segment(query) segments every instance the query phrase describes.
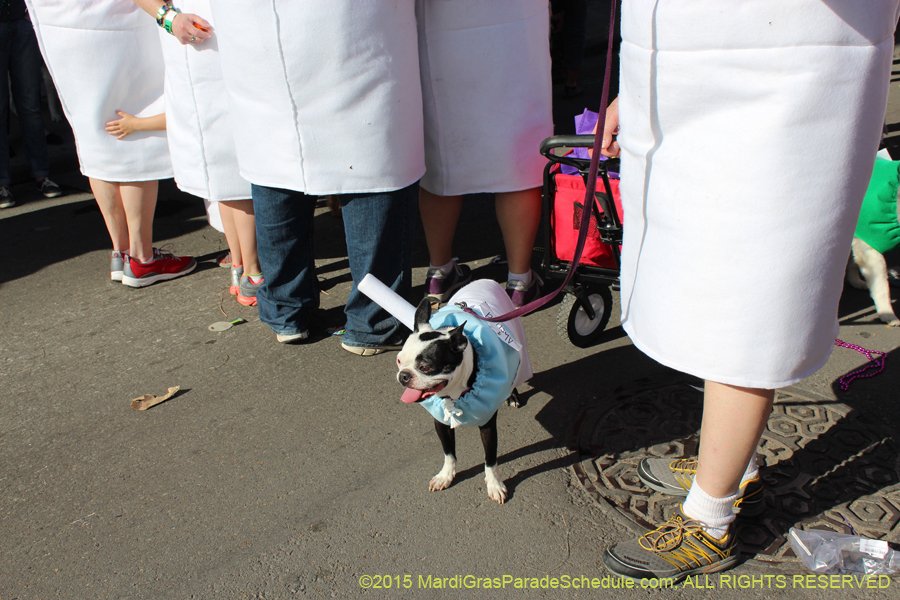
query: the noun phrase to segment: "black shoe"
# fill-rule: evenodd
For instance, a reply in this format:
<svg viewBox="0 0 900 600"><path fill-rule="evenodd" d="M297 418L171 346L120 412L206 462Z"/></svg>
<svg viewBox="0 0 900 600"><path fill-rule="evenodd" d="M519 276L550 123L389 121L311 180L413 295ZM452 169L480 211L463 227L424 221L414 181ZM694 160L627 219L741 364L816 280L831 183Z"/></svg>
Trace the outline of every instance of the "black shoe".
<svg viewBox="0 0 900 600"><path fill-rule="evenodd" d="M45 198L53 198L61 196L63 193L60 187L48 177L44 177L36 181L35 185L38 190L43 194Z"/></svg>
<svg viewBox="0 0 900 600"><path fill-rule="evenodd" d="M10 190L8 186L0 186L0 209L14 207L16 203Z"/></svg>
<svg viewBox="0 0 900 600"><path fill-rule="evenodd" d="M429 268L427 274L425 283L426 291L426 297L431 298L432 302L446 303L458 289L469 283L472 279L470 266L454 262L454 267L448 274L444 274L439 268Z"/></svg>

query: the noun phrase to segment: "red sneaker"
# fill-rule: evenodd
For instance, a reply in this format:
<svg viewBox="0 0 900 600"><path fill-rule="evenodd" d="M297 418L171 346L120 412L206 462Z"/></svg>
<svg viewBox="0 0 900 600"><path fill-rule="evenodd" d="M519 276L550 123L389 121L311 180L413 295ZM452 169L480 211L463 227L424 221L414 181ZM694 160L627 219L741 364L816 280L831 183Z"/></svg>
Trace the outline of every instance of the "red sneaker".
<svg viewBox="0 0 900 600"><path fill-rule="evenodd" d="M154 258L151 262L145 264L138 261L131 256L127 256L124 263L122 283L128 286L138 288L147 286L160 281L172 279L188 274L196 268L195 258L188 256L181 257L153 248Z"/></svg>

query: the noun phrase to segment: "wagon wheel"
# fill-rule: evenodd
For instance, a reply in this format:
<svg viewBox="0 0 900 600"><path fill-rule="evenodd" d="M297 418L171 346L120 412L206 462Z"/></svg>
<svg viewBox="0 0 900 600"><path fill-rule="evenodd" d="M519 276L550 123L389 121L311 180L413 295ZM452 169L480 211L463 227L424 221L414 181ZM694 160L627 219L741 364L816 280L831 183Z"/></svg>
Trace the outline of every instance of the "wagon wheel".
<svg viewBox="0 0 900 600"><path fill-rule="evenodd" d="M605 286L597 286L587 290L585 296L595 312L595 319L590 318L574 294L566 294L560 306L557 318L557 331L560 336L571 341L575 346L583 348L591 346L599 340L610 318L613 304L610 289Z"/></svg>

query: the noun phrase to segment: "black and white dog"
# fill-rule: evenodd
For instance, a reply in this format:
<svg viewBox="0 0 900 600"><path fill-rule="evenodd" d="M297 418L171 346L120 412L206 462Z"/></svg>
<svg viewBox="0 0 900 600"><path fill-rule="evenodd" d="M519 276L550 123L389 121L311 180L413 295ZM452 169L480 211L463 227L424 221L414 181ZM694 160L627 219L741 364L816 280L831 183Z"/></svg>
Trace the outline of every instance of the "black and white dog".
<svg viewBox="0 0 900 600"><path fill-rule="evenodd" d="M401 398L404 403L420 403L435 417L435 428L442 445L444 456L443 468L430 480L429 489L433 491L443 490L450 486L456 473L455 426L478 424L485 453L485 480L488 496L497 503L504 503L508 492L497 472L497 410L504 400L518 407L518 396L514 388L521 376L530 377L531 368L522 346L518 344L514 360L507 360L509 341L501 341L510 329L520 333L517 338L524 343L524 333L519 322L509 326L491 326L494 333L489 332L479 340L479 349L492 358L488 364L479 360L473 341L468 338L465 329L473 326L476 317L462 313L450 304L445 309L456 310L458 323L463 317L469 319L454 326L442 326L435 329L429 324L432 314L430 299L424 298L417 307L413 332L398 355L398 381L407 388ZM504 362L500 369L505 374L484 373L480 371L491 371L497 362ZM475 384L482 375L488 380L483 386ZM480 393L494 397L472 399ZM521 360L528 364L523 370Z"/></svg>

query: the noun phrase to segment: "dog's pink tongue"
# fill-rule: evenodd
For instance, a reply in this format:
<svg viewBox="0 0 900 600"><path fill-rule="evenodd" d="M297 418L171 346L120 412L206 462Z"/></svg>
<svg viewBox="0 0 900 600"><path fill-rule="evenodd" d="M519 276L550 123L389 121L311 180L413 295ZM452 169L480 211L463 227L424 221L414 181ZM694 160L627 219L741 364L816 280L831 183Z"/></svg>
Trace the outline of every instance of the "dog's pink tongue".
<svg viewBox="0 0 900 600"><path fill-rule="evenodd" d="M419 401L422 397L424 393L424 390L419 390L410 388L406 388L401 397L401 401L405 403L414 403Z"/></svg>

